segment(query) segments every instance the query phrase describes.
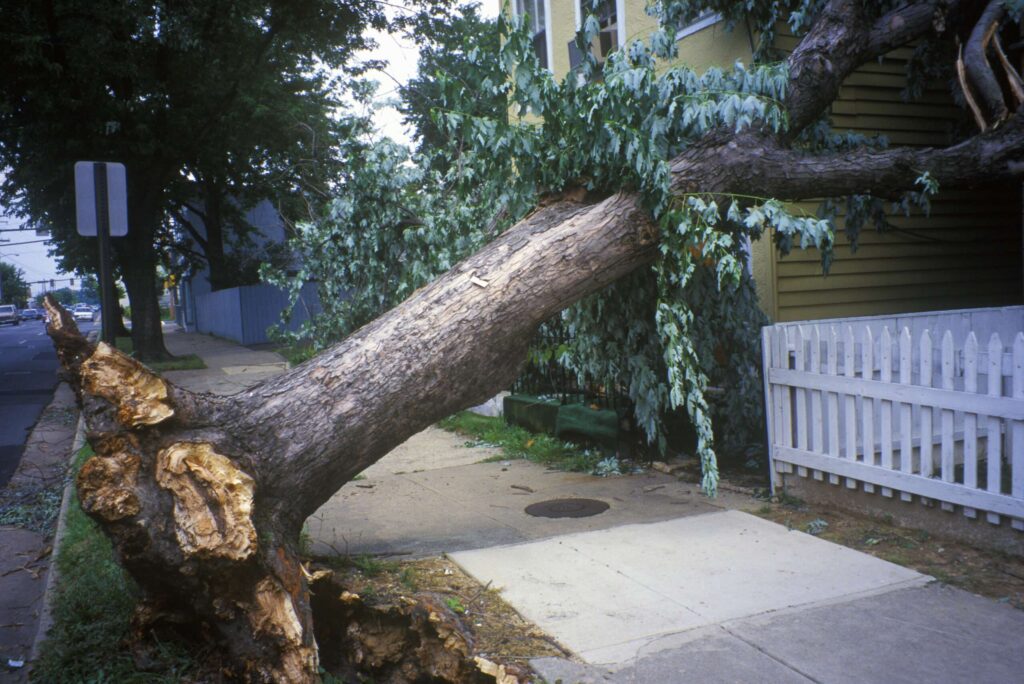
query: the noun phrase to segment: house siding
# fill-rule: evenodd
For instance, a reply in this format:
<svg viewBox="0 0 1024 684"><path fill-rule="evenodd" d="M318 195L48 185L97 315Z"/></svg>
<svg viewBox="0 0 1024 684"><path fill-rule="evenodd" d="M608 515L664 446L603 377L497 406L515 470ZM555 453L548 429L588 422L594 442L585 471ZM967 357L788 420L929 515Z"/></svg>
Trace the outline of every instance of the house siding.
<svg viewBox="0 0 1024 684"><path fill-rule="evenodd" d="M759 284L762 291L772 290L763 303L768 314L778 321L785 321L1018 304L1024 295L1022 276L1021 185L992 185L976 188L943 188L931 201L931 213L889 217L897 230L880 234L868 225L862 229L857 250L852 251L839 222L833 263L827 276L822 274L818 250L795 251L783 258L771 250L773 280ZM953 102L945 83L930 84L921 100L904 102L900 94L906 83L905 66L912 50L899 48L880 60L865 64L845 81L830 112L834 129L887 137L891 145L946 147L954 142L957 126L964 125L963 113ZM777 39L777 46L788 51L796 46L797 38L784 34ZM804 203L800 208L815 211L814 203Z"/></svg>

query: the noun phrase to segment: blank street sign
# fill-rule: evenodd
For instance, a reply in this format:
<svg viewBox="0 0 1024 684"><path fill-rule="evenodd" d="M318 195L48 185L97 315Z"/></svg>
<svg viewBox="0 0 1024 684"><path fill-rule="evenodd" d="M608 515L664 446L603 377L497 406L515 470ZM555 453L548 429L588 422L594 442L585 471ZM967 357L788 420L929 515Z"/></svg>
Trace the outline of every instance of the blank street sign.
<svg viewBox="0 0 1024 684"><path fill-rule="evenodd" d="M77 232L84 236L97 236L97 225L95 187L95 172L98 162L80 161L75 163L75 185ZM107 201L109 220L109 235L114 236L125 236L128 230L126 180L125 166L121 163L107 162L98 167L106 169L107 191Z"/></svg>

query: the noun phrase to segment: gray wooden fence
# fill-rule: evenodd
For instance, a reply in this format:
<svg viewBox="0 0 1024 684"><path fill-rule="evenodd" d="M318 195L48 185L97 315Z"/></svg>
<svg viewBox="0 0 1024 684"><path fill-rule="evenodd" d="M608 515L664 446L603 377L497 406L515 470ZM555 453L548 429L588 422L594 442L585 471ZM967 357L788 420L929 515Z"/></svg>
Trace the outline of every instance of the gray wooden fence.
<svg viewBox="0 0 1024 684"><path fill-rule="evenodd" d="M315 283L307 283L303 288L300 302L288 324L281 323L281 316L288 303L288 295L284 290L267 284L229 288L195 296L195 323L197 331L215 335L247 345L269 342L267 331L272 327L279 327L285 330L294 331L304 322L321 311Z"/></svg>

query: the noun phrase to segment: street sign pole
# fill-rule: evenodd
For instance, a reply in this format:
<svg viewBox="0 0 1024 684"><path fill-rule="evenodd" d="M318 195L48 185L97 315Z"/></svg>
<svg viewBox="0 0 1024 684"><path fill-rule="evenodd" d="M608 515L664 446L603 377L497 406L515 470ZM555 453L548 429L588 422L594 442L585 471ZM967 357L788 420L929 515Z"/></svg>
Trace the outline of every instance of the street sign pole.
<svg viewBox="0 0 1024 684"><path fill-rule="evenodd" d="M112 269L108 198L107 165L102 162L95 162L93 166L95 182L95 209L99 250L99 273L101 301L101 339L111 345L115 345L115 321L118 312Z"/></svg>
<svg viewBox="0 0 1024 684"><path fill-rule="evenodd" d="M128 229L127 191L125 167L122 163L79 161L74 164L76 217L77 231L80 235L97 237L99 250L99 281L102 317L101 339L108 344L114 344L119 314L113 277L111 237L121 237L127 235Z"/></svg>

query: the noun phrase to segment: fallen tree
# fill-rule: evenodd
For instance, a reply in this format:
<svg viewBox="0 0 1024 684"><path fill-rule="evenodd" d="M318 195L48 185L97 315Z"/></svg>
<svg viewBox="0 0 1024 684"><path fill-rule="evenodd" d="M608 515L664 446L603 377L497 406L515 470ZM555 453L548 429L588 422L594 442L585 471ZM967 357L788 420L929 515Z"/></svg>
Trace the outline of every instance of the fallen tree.
<svg viewBox="0 0 1024 684"><path fill-rule="evenodd" d="M303 522L345 483L410 436L455 411L487 399L513 381L537 325L566 306L655 261L669 236L637 191L601 195L574 189L548 197L521 221L428 286L311 361L231 398L187 392L108 346L86 343L65 311L49 298L50 332L66 372L80 396L95 456L83 465L77 481L83 508L104 527L124 564L145 591L147 620L171 619L200 626L224 645L235 676L253 682L317 680L318 649L310 593L311 573L299 562L298 539ZM937 18L959 10L955 2L926 2L897 7L882 16L869 16L866 2L833 0L788 59L788 84L784 101L789 127L712 128L670 162L673 196L759 195L788 201L830 195L873 194L884 197L915 189L924 175L941 184L964 185L1019 178L1024 170L1024 120L1019 113L990 115L988 130L950 148L809 152L792 142L833 101L844 78L860 64L943 27ZM426 659L403 676L440 676Z"/></svg>

